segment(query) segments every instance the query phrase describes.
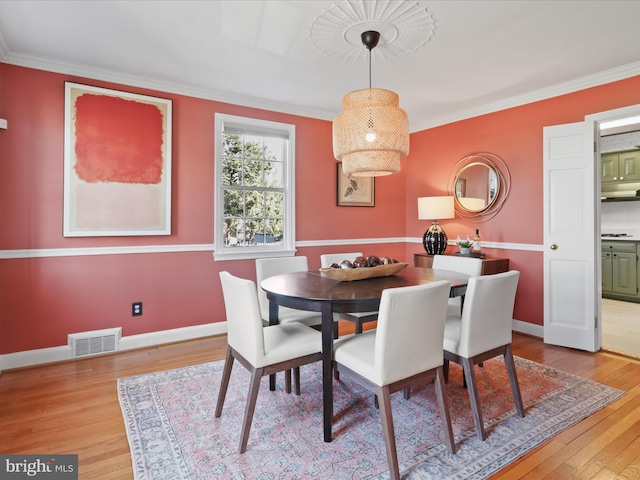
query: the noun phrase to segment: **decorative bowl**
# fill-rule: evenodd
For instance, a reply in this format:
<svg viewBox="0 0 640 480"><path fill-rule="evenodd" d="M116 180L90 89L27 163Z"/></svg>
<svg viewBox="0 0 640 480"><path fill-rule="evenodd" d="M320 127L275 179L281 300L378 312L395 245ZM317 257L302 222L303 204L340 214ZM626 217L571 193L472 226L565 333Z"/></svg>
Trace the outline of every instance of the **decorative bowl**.
<svg viewBox="0 0 640 480"><path fill-rule="evenodd" d="M373 267L347 268L321 268L320 272L324 275L337 280L344 281L352 281L387 276L394 275L409 265L407 264L409 263L399 262L398 263L386 264Z"/></svg>

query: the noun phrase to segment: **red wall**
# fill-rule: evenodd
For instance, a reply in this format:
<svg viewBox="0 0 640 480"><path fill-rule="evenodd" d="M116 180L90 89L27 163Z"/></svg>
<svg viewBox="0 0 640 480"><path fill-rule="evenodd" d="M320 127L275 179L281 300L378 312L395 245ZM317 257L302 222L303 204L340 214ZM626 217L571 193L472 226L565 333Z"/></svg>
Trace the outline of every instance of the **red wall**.
<svg viewBox="0 0 640 480"><path fill-rule="evenodd" d="M502 157L511 172L511 192L502 211L491 220L477 225L458 218L441 222L450 237L469 234L479 227L484 241L540 245L542 241L542 126L583 120L584 115L640 103L640 77L411 134L411 152L398 175L375 179L375 208L336 207L336 163L332 155L331 122L300 117L8 65L0 63L0 117L8 119L9 129L0 133L0 250L163 245L213 244L214 114L218 112L296 124L297 241L421 237L428 225L417 219L416 197L445 194L454 163L470 153L488 152ZM122 326L124 336L225 320L217 272L224 271L255 279L254 261L214 261L211 252L186 252L14 259L0 260L0 354L64 345L68 333ZM167 98L173 100L172 236L68 238L62 237L64 101L65 80ZM498 250L490 253L511 258L511 266L522 271L514 318L536 324L542 324L542 252ZM309 256L310 268L318 268L320 253L357 250L411 261L413 253L422 251L421 244L400 242L388 245L315 246L298 248L298 254ZM144 316L131 318L131 302L144 301Z"/></svg>
<svg viewBox="0 0 640 480"><path fill-rule="evenodd" d="M640 103L640 76L629 79L489 114L415 133L411 137L411 153L406 167L407 189L407 237L421 236L428 226L417 218L417 198L423 196L445 194L456 163L464 157L473 153L486 152L499 156L508 167L511 178L511 190L503 208L495 217L482 223L472 223L459 218L439 222L449 237L472 235L479 227L483 241L540 245L543 241L543 126L583 121L586 115L597 113ZM539 325L543 324L543 284L542 251L502 250L486 251L497 256L510 258L510 267L521 271L514 315L516 319ZM407 248L409 254L422 249L411 243Z"/></svg>
<svg viewBox="0 0 640 480"><path fill-rule="evenodd" d="M387 237L405 237L404 174L375 180L375 208L336 207L336 162L332 155L331 122L271 112L58 74L4 64L0 64L0 117L8 119L9 129L0 131L0 251L8 250L129 246L213 244L214 114L218 112L296 124L297 237L298 241ZM225 320L217 272L228 270L234 274L255 279L254 261L215 262L211 252L186 252L14 259L0 259L0 354L65 345L68 333L122 326L124 336ZM117 89L172 99L173 105L172 236L66 238L62 236L64 104L64 81ZM314 248L299 249L299 254L308 255L311 268L319 268L319 254L334 248ZM403 244L384 246L384 253L402 258L405 251ZM131 304L135 301L143 301L143 316L131 318ZM381 248L365 247L349 247L383 253Z"/></svg>

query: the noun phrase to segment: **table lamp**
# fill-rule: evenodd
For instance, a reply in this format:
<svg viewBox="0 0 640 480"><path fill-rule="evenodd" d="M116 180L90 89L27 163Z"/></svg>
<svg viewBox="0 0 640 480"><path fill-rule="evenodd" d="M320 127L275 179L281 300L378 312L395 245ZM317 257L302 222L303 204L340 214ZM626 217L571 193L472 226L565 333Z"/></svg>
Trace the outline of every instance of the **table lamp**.
<svg viewBox="0 0 640 480"><path fill-rule="evenodd" d="M443 254L447 246L447 236L438 223L437 219L449 219L454 218L454 196L436 196L434 197L422 197L418 198L418 216L420 220L433 220L432 224L423 236L423 245L427 253L431 255Z"/></svg>

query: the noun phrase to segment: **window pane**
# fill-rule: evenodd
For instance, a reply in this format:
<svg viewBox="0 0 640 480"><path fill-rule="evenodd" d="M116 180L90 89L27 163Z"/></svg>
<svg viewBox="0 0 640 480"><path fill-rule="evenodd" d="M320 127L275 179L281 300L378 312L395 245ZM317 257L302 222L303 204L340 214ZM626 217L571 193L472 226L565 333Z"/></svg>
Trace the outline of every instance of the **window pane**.
<svg viewBox="0 0 640 480"><path fill-rule="evenodd" d="M253 243L256 245L263 245L267 243L267 236L265 232L265 227L264 229L265 224L264 220L261 219L253 223L254 228Z"/></svg>
<svg viewBox="0 0 640 480"><path fill-rule="evenodd" d="M229 226L226 233L227 237L225 243L226 246L233 247L240 247L246 245L245 225L243 220L239 219L234 219L229 221Z"/></svg>
<svg viewBox="0 0 640 480"><path fill-rule="evenodd" d="M265 192L266 210L266 216L271 217L277 217L282 218L284 215L284 192Z"/></svg>
<svg viewBox="0 0 640 480"><path fill-rule="evenodd" d="M264 200L264 192L258 191L252 191L246 190L246 217L262 217L265 215Z"/></svg>
<svg viewBox="0 0 640 480"><path fill-rule="evenodd" d="M224 217L240 217L244 216L244 209L243 192L240 190L224 189Z"/></svg>
<svg viewBox="0 0 640 480"><path fill-rule="evenodd" d="M283 219L267 219L266 229L267 233L273 238L273 243L281 243L283 238L284 227L284 223Z"/></svg>
<svg viewBox="0 0 640 480"><path fill-rule="evenodd" d="M265 162L264 166L265 182L265 187L274 188L282 188L284 179L283 174L283 164L279 162Z"/></svg>
<svg viewBox="0 0 640 480"><path fill-rule="evenodd" d="M282 138L270 137L266 137L264 140L265 159L269 160L273 160L281 162L285 161L284 160L284 154L285 140Z"/></svg>
<svg viewBox="0 0 640 480"><path fill-rule="evenodd" d="M260 161L246 160L244 170L244 186L250 187L263 186L263 168L264 162Z"/></svg>
<svg viewBox="0 0 640 480"><path fill-rule="evenodd" d="M254 159L263 159L263 139L261 136L249 135L244 135L244 158L247 159L249 158Z"/></svg>
<svg viewBox="0 0 640 480"><path fill-rule="evenodd" d="M228 157L232 156L238 158L242 158L242 140L239 134L231 133L223 133L223 156Z"/></svg>
<svg viewBox="0 0 640 480"><path fill-rule="evenodd" d="M223 171L222 174L222 181L223 185L242 185L242 161L237 158L224 158L222 166Z"/></svg>
<svg viewBox="0 0 640 480"><path fill-rule="evenodd" d="M239 227L240 223L239 219L226 219L224 223L223 235L224 241L225 246L229 246L233 247L238 245L238 241L236 233Z"/></svg>

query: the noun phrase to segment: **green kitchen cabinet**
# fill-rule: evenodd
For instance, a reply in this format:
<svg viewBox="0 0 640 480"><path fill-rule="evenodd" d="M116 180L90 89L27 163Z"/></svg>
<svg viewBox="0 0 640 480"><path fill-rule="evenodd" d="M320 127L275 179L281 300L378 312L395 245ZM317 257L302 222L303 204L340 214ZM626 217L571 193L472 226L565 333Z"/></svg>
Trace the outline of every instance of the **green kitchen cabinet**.
<svg viewBox="0 0 640 480"><path fill-rule="evenodd" d="M638 286L637 249L636 242L622 242L612 241L612 242L602 242L602 289L603 295L610 298L625 297L620 299L632 299L640 301L640 297L638 294Z"/></svg>
<svg viewBox="0 0 640 480"><path fill-rule="evenodd" d="M630 151L606 153L601 155L601 183L607 183L615 182L619 183L636 182L640 181L640 150L634 150Z"/></svg>

